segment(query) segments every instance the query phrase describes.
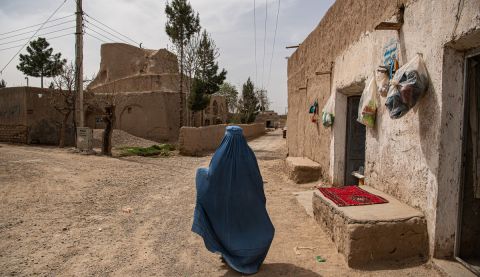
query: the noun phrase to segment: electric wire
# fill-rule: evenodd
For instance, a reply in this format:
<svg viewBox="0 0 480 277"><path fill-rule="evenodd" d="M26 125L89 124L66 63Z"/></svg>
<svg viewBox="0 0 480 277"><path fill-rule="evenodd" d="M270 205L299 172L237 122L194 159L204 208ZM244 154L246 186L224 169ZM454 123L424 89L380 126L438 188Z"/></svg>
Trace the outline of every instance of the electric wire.
<svg viewBox="0 0 480 277"><path fill-rule="evenodd" d="M263 54L262 73L262 84L261 89L264 90L264 76L265 66L266 48L267 30L268 9L268 0L265 0L265 15L264 34L264 45Z"/></svg>
<svg viewBox="0 0 480 277"><path fill-rule="evenodd" d="M275 49L276 39L278 24L279 15L280 7L281 0L278 0L277 10L275 27L273 43L272 50L271 58L270 62L268 78L267 84L267 88L269 87L271 76L272 66L274 54Z"/></svg>
<svg viewBox="0 0 480 277"><path fill-rule="evenodd" d="M23 30L28 29L33 27L42 25L42 23L38 24L37 24L21 28L7 32L3 33L0 33L0 37L1 36L8 34L17 32ZM49 23L63 19L70 17L76 14L70 14L70 15L58 18L51 20L48 21Z"/></svg>
<svg viewBox="0 0 480 277"><path fill-rule="evenodd" d="M85 32L85 34L100 41L104 43L108 43L108 42L102 39L98 38L98 37L87 32Z"/></svg>
<svg viewBox="0 0 480 277"><path fill-rule="evenodd" d="M6 37L4 37L0 38L0 41L3 40L10 38L16 37L22 35L28 34L34 32L34 30L26 32L25 32L13 35ZM43 30L52 28L58 26L66 24L66 23L75 22L75 20L71 20L69 21L68 21L56 24L51 26L45 27L44 26Z"/></svg>
<svg viewBox="0 0 480 277"><path fill-rule="evenodd" d="M46 39L50 41L51 40L52 40L63 37L70 35L72 35L75 33L70 33L66 34L54 37L47 37ZM22 46L23 45L15 45L17 46L13 46L6 48L4 48L0 49L0 51L4 51L15 48Z"/></svg>
<svg viewBox="0 0 480 277"><path fill-rule="evenodd" d="M106 40L108 40L103 42L107 43L110 43L116 41L112 39L101 33L100 33L93 29L87 26L85 26L85 29L87 29L93 32L97 35L101 37Z"/></svg>
<svg viewBox="0 0 480 277"><path fill-rule="evenodd" d="M41 37L46 35L55 33L75 28L75 26L70 27L66 28L65 28L49 32L40 34L30 38L30 39L36 37ZM7 42L1 43L0 44L1 45L11 44L11 43L23 41L26 39L29 39L29 37L25 37L23 38Z"/></svg>
<svg viewBox="0 0 480 277"><path fill-rule="evenodd" d="M139 45L141 44L137 42L131 38L127 36L112 28L98 20L86 13L85 14L86 16L98 23L114 32L123 37L133 42L133 44Z"/></svg>
<svg viewBox="0 0 480 277"><path fill-rule="evenodd" d="M119 37L114 34L111 33L100 27L99 27L96 25L87 20L85 20L88 24L102 31L119 40L125 43L129 44L131 43Z"/></svg>
<svg viewBox="0 0 480 277"><path fill-rule="evenodd" d="M2 74L5 69L13 60L25 47L31 40L43 27L60 9L65 4L67 0L63 0L63 1L57 8L47 19L36 31L30 38L16 53L7 63L0 71L0 74Z"/></svg>

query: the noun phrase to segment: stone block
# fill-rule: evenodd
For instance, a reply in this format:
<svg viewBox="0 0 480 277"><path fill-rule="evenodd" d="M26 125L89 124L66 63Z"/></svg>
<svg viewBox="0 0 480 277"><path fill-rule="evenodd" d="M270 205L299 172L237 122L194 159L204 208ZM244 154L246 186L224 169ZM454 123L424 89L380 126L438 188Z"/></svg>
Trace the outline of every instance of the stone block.
<svg viewBox="0 0 480 277"><path fill-rule="evenodd" d="M367 186L362 186L363 189L387 199L390 203L361 206L339 207L317 190L313 193L313 211L315 220L326 230L336 245L339 252L343 254L349 266L355 268L362 268L374 266L378 267L383 263L393 264L408 261L425 261L428 257L428 242L426 221L424 215L419 211L407 205L388 195Z"/></svg>
<svg viewBox="0 0 480 277"><path fill-rule="evenodd" d="M288 157L286 160L286 167L289 179L293 180L293 181L298 184L312 182L319 180L321 169L319 164L307 158L301 157Z"/></svg>

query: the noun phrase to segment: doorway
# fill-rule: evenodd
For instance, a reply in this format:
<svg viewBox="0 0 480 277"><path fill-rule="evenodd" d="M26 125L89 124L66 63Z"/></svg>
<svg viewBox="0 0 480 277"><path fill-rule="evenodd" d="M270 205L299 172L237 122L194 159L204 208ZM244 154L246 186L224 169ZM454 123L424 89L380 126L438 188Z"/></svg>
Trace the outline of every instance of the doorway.
<svg viewBox="0 0 480 277"><path fill-rule="evenodd" d="M360 98L362 96L349 96L347 99L346 136L345 166L344 185L358 185L358 179L351 174L355 171L359 171L363 176L363 170L365 162L365 151L366 129L364 125L359 123L357 120Z"/></svg>
<svg viewBox="0 0 480 277"><path fill-rule="evenodd" d="M479 134L480 126L480 54L466 59L466 74L465 105L464 128L463 153L464 153L463 170L463 178L459 208L460 213L459 218L456 245L455 249L456 257L460 261L475 273L480 275L480 138Z"/></svg>

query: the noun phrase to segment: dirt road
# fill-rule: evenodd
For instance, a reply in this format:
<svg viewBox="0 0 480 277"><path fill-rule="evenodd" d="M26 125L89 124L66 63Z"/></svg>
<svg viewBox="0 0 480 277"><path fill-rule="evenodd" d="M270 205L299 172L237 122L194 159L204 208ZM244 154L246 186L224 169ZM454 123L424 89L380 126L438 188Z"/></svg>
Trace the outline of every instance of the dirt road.
<svg viewBox="0 0 480 277"><path fill-rule="evenodd" d="M43 147L0 145L0 276L107 276L239 276L221 263L219 257L205 250L202 240L190 231L195 198L194 178L196 167L208 165L210 157L189 157L149 158L131 157L119 159L75 154L66 149ZM348 268L328 237L296 201L293 192L308 188L308 185L300 187L287 181L284 176L282 159L285 155L285 143L279 131L250 142L258 157L265 184L268 209L277 232L268 256L258 276L384 276L393 274L397 276L433 276L437 273L427 265L384 271L356 271ZM315 247L315 250L303 250L298 256L293 250L295 246ZM314 259L318 254L326 259L326 263L319 263Z"/></svg>

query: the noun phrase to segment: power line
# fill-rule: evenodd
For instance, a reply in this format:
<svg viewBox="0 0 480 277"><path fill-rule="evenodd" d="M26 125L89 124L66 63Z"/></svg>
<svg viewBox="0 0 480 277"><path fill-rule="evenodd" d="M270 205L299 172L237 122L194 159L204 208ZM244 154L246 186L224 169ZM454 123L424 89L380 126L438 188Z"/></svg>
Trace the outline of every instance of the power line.
<svg viewBox="0 0 480 277"><path fill-rule="evenodd" d="M68 0L63 0L63 1L57 8L47 19L37 30L30 38L16 53L7 63L0 71L0 74L2 74L5 69L11 62L23 49L31 40L43 27L58 11L66 2Z"/></svg>
<svg viewBox="0 0 480 277"><path fill-rule="evenodd" d="M41 34L34 36L35 37L39 37L54 33L55 33L70 29L75 28L75 26L70 27L66 28L65 28L49 32ZM1 45L11 44L11 43L23 41L26 39L29 39L29 37L26 37L24 38L12 41L1 43L0 44ZM32 36L30 39L33 38Z"/></svg>
<svg viewBox="0 0 480 277"><path fill-rule="evenodd" d="M88 27L89 26L85 26L85 29L87 29L95 33L101 37L109 41L102 40L103 42L108 43L114 42L115 41L110 38L100 33L93 29Z"/></svg>
<svg viewBox="0 0 480 277"><path fill-rule="evenodd" d="M257 69L258 71L257 56L257 32L256 23L256 1L254 0L254 40L255 58L255 85L257 82L258 74Z"/></svg>
<svg viewBox="0 0 480 277"><path fill-rule="evenodd" d="M101 38L88 32L85 32L85 34L100 41L104 43L111 43L110 46L122 51L125 51L134 54L138 54L138 52L132 51L133 50L127 48L119 47L114 44L112 39L102 34L97 32L91 28L85 27L89 30L94 32L101 37ZM126 44L133 47L137 47L130 44Z"/></svg>
<svg viewBox="0 0 480 277"><path fill-rule="evenodd" d="M66 34L54 37L49 37L45 39L49 40L52 40L63 37L74 34L75 33L70 33ZM22 46L23 45L17 45L15 46L14 46L6 48L0 49L0 51L3 51L15 48Z"/></svg>
<svg viewBox="0 0 480 277"><path fill-rule="evenodd" d="M134 43L134 44L139 45L139 43L127 36L119 32L105 24L96 19L89 15L90 14L85 13L85 15L98 23L107 28L111 30L121 36L129 40ZM91 22L90 24L92 24Z"/></svg>
<svg viewBox="0 0 480 277"><path fill-rule="evenodd" d="M116 38L121 41L125 43L130 44L130 42L128 42L123 39L119 37L114 34L111 33L100 27L99 27L96 25L87 20L85 20L88 24L106 33L115 38Z"/></svg>
<svg viewBox="0 0 480 277"><path fill-rule="evenodd" d="M0 38L0 41L6 39L16 37L21 35L28 34L34 32L34 30L26 32L25 32L13 35L6 37ZM56 24L51 26L45 27L44 26L43 30L58 26L68 23L73 22L76 20L71 20L69 21L68 21Z"/></svg>
<svg viewBox="0 0 480 277"><path fill-rule="evenodd" d="M28 29L33 27L42 25L42 23L38 24L37 24L21 28L7 32L3 33L0 34L0 36L8 34L17 32L23 30ZM54 19L49 21L49 23L53 22L70 17L74 15L75 14L70 14L70 15Z"/></svg>
<svg viewBox="0 0 480 277"><path fill-rule="evenodd" d="M264 88L264 76L265 66L266 48L267 29L268 10L268 0L265 0L265 6L266 4L265 11L265 15L264 34L264 47L263 56L262 73L262 91Z"/></svg>
<svg viewBox="0 0 480 277"><path fill-rule="evenodd" d="M274 35L272 50L271 58L270 63L267 85L267 89L269 86L271 75L272 66L273 60L275 47L278 24L279 13L281 0L278 0L277 12L276 19Z"/></svg>
<svg viewBox="0 0 480 277"><path fill-rule="evenodd" d="M108 42L93 35L87 32L85 32L85 34L100 41L104 43L108 43Z"/></svg>

